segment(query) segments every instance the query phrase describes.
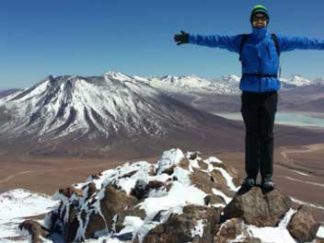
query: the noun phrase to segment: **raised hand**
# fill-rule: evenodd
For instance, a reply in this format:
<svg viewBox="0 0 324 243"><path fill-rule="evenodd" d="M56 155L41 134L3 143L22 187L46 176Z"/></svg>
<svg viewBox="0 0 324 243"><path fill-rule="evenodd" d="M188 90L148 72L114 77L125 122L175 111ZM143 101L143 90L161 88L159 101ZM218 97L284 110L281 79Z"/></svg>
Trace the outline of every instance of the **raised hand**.
<svg viewBox="0 0 324 243"><path fill-rule="evenodd" d="M175 34L174 36L174 40L177 44L178 45L185 44L189 42L189 34L183 31L181 31L180 34Z"/></svg>

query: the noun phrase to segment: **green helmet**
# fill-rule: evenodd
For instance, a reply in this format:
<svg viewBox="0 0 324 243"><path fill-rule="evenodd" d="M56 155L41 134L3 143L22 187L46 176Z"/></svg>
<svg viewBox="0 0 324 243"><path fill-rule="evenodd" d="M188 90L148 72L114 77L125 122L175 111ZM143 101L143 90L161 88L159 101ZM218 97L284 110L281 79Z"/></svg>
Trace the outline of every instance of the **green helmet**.
<svg viewBox="0 0 324 243"><path fill-rule="evenodd" d="M269 19L269 14L268 10L265 6L260 4L261 5L255 5L252 10L251 13L250 18L250 22L252 22L252 18L255 14L260 13L261 13L265 14L267 18L267 22L269 22L270 18Z"/></svg>

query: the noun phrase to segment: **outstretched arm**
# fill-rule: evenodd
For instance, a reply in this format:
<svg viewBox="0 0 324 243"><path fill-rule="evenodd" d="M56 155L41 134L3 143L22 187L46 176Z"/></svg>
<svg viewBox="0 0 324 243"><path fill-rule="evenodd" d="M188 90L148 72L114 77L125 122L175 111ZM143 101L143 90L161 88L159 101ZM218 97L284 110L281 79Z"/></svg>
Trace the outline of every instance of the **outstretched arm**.
<svg viewBox="0 0 324 243"><path fill-rule="evenodd" d="M304 50L308 49L319 50L324 50L324 40L320 40L311 38L303 37L290 37L282 36L278 35L278 38L280 49L281 52L286 51L291 51L296 49L300 49Z"/></svg>
<svg viewBox="0 0 324 243"><path fill-rule="evenodd" d="M239 52L239 48L241 36L240 35L232 36L212 35L202 36L204 35L189 35L189 43L205 46L212 47L216 47L229 50L230 51L238 53Z"/></svg>
<svg viewBox="0 0 324 243"><path fill-rule="evenodd" d="M238 53L239 51L240 42L241 38L241 35L230 36L212 35L203 36L201 35L195 35L189 34L181 30L181 34L177 34L174 36L174 40L176 41L178 45L181 44L187 43L194 44L211 47L216 47L226 49L230 51Z"/></svg>

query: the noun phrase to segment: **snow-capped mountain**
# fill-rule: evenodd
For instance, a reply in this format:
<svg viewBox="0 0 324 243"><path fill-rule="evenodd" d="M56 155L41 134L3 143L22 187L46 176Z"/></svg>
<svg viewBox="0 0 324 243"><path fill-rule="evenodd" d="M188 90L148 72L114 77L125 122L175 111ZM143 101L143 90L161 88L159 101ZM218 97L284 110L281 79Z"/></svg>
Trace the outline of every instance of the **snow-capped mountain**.
<svg viewBox="0 0 324 243"><path fill-rule="evenodd" d="M202 78L194 75L184 76L169 76L150 78L147 79L143 78L138 79L150 83L150 85L164 91L171 93L197 93L227 95L236 95L240 93L239 84L241 77L233 74L229 75L216 78ZM292 75L291 77L285 78L280 78L281 83L283 88L293 88L314 85L320 85L324 84L323 80L317 79L312 81L303 77L300 75Z"/></svg>
<svg viewBox="0 0 324 243"><path fill-rule="evenodd" d="M32 87L23 91L10 95L0 100L0 106L4 114L8 117L7 121L1 121L0 132L9 134L13 136L31 134L41 136L45 135L62 136L67 134L76 132L82 135L93 132L109 137L116 133L122 131L131 134L145 133L154 135L163 134L166 126L171 127L181 120L182 125L190 125L189 121L180 109L175 110L170 103L170 100L157 90L144 83L120 73L110 72L101 77L85 77L73 76L49 77Z"/></svg>
<svg viewBox="0 0 324 243"><path fill-rule="evenodd" d="M291 77L287 78L281 78L282 86L285 87L298 87L310 85L314 84L315 83L310 80L305 78L300 75L292 75Z"/></svg>
<svg viewBox="0 0 324 243"><path fill-rule="evenodd" d="M16 92L20 91L20 89L10 89L6 90L1 90L0 93L0 98L7 96Z"/></svg>
<svg viewBox="0 0 324 243"><path fill-rule="evenodd" d="M165 85L172 85L184 88L201 88L206 87L210 85L210 81L201 78L196 76L179 76L181 77L173 76L165 76L159 79L158 80L158 81Z"/></svg>
<svg viewBox="0 0 324 243"><path fill-rule="evenodd" d="M177 93L199 93L222 94L235 94L239 92L238 85L240 77L234 75L230 75L215 79L210 79L202 78L192 75L188 76L166 76L158 78L153 78L149 79L150 85L166 92Z"/></svg>
<svg viewBox="0 0 324 243"><path fill-rule="evenodd" d="M30 88L6 96L0 99L0 132L2 140L6 143L13 140L17 146L25 141L34 141L22 146L27 152L35 149L43 154L61 149L65 150L71 147L76 150L84 152L84 147L93 149L93 151L112 149L117 140L120 148L126 144L132 144L132 139L152 139L159 142L181 141L191 145L193 141L201 144L209 139L224 138L221 146L226 146L234 141L228 143L224 141L230 132L229 140L234 139L236 144L237 133L241 133L241 128L230 121L204 112L171 97L152 85L150 80L138 77L133 77L117 72L109 72L102 76L87 77L75 76L60 76L56 77L50 76ZM135 150L148 151L148 147L144 148L139 147ZM65 144L58 140L63 139L69 143ZM26 149L36 141L37 145ZM58 141L53 146L51 140ZM41 148L46 146L46 152ZM167 136L169 140L162 140ZM12 149L9 143L8 148Z"/></svg>
<svg viewBox="0 0 324 243"><path fill-rule="evenodd" d="M180 77L170 76L159 78L132 76L112 71L100 76L85 77L79 76L49 76L35 85L24 90L15 91L0 98L0 128L1 140L12 150L12 146L6 142L15 138L15 143L30 140L44 142L55 139L71 139L84 146L79 139L91 140L95 139L100 140L99 145L94 141L86 146L110 148L114 141L119 140L121 145L127 140L142 138L159 140L164 136L173 136L172 141L187 140L178 134L185 132L188 140L202 141L204 136L211 138L223 136L227 144L233 144L234 133L241 132L239 126L232 130L233 123L210 114L217 112L234 112L239 109L239 83L240 77L233 75L224 76L217 79L205 79L193 75ZM288 81L291 88L294 84L298 89L305 87L313 87L309 81L299 76L295 76ZM46 145L51 151L57 149L57 146L50 143ZM232 135L230 136L224 132L228 129ZM76 143L72 147L77 148ZM42 150L38 145L38 150Z"/></svg>

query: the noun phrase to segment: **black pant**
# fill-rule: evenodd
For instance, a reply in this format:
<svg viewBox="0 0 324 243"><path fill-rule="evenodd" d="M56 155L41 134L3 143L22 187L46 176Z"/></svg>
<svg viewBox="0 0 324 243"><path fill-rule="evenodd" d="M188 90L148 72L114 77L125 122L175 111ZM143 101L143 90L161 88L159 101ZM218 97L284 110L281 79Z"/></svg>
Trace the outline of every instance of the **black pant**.
<svg viewBox="0 0 324 243"><path fill-rule="evenodd" d="M273 131L275 115L277 108L278 95L276 91L272 92L259 93L245 92L242 93L242 106L241 111L246 128L245 147L245 169L248 177L257 178L260 167L260 173L263 180L271 179L273 172L273 160L274 138Z"/></svg>

